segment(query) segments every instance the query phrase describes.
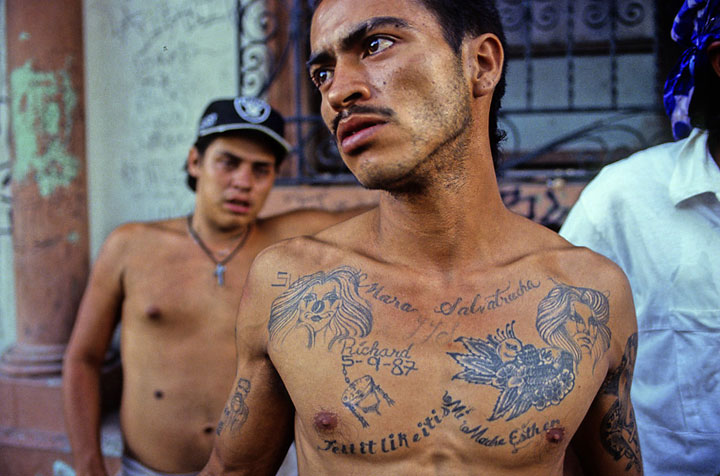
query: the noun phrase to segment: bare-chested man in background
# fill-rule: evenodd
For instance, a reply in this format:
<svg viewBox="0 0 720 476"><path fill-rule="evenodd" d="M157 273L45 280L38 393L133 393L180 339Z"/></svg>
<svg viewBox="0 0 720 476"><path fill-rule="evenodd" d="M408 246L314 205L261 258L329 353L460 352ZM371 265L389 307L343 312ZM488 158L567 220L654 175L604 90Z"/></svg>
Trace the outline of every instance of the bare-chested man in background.
<svg viewBox="0 0 720 476"><path fill-rule="evenodd" d="M630 392L637 337L632 299L625 276L612 262L586 249L575 248L554 233L507 210L501 201L493 165L498 143L497 112L503 88L504 40L497 12L489 0L321 0L312 18L310 74L322 96L321 115L335 136L345 163L365 187L383 190L378 208L315 235L286 241L261 253L251 268L237 319L238 357L236 381L217 431L219 436L204 475L270 475L280 463L294 435L300 475L488 475L563 475L563 460L570 444L589 475L643 474ZM278 276L293 276L291 286L278 291Z"/></svg>
<svg viewBox="0 0 720 476"><path fill-rule="evenodd" d="M123 474L191 473L199 471L208 459L225 399L234 378L235 346L234 327L240 293L253 258L266 246L291 236L315 232L350 215L313 211L300 211L261 220L257 217L273 184L277 169L290 148L283 136L284 120L264 102L251 97L212 101L201 118L197 141L187 156L188 184L196 193L194 213L188 217L150 223L133 223L120 226L109 235L95 264L80 309L65 360L64 373L65 410L77 476L106 476L99 443L100 412L99 375L116 323L121 322L121 354L124 374L120 416L124 443Z"/></svg>

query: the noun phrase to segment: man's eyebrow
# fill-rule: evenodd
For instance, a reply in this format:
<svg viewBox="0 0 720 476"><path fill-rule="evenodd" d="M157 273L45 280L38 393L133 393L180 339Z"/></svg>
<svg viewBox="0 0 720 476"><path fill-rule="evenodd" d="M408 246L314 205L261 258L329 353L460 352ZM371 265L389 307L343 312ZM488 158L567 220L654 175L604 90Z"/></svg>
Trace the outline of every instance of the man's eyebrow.
<svg viewBox="0 0 720 476"><path fill-rule="evenodd" d="M221 149L218 155L232 160L241 161L243 160L243 158L233 153L226 150Z"/></svg>
<svg viewBox="0 0 720 476"><path fill-rule="evenodd" d="M379 28L391 25L395 27L405 29L410 27L407 21L397 17L389 16L381 16L372 18L358 25L343 38L341 39L340 44L341 51L347 51L360 42L369 32ZM327 49L319 52L311 54L310 59L305 63L308 69L317 64L325 64L331 62L333 56Z"/></svg>
<svg viewBox="0 0 720 476"><path fill-rule="evenodd" d="M221 150L218 155L228 159L239 162L244 162L249 161L255 164L263 164L272 165L273 163L272 161L260 160L250 160L247 158L233 153L225 150Z"/></svg>

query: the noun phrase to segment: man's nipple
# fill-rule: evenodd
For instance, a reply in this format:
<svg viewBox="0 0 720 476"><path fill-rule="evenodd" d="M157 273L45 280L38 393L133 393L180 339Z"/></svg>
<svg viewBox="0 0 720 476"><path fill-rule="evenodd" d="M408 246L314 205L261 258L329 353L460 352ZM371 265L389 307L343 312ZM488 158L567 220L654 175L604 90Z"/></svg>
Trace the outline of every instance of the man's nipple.
<svg viewBox="0 0 720 476"><path fill-rule="evenodd" d="M335 413L322 411L315 415L314 420L314 426L317 431L322 432L328 432L333 430L337 427L338 423L338 417Z"/></svg>
<svg viewBox="0 0 720 476"><path fill-rule="evenodd" d="M552 428L546 431L546 440L551 443L557 444L561 442L564 438L565 430L561 426L557 428Z"/></svg>
<svg viewBox="0 0 720 476"><path fill-rule="evenodd" d="M156 320L160 318L162 313L161 312L160 308L156 305L150 305L146 308L145 312L148 317L152 320Z"/></svg>

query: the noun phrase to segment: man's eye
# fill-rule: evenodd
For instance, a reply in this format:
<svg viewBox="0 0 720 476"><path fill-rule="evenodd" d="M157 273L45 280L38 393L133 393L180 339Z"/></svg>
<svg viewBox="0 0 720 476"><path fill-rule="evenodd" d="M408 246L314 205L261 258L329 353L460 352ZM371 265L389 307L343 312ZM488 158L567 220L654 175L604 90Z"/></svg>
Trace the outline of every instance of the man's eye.
<svg viewBox="0 0 720 476"><path fill-rule="evenodd" d="M327 69L317 69L311 73L311 78L316 87L321 87L325 83L332 78L332 72Z"/></svg>
<svg viewBox="0 0 720 476"><path fill-rule="evenodd" d="M270 166L264 164L262 165L256 165L253 167L253 171L256 176L260 177L268 175L270 172Z"/></svg>
<svg viewBox="0 0 720 476"><path fill-rule="evenodd" d="M237 161L230 158L224 157L226 158L222 158L219 162L221 166L228 169L233 168L237 166Z"/></svg>
<svg viewBox="0 0 720 476"><path fill-rule="evenodd" d="M381 52L385 50L394 44L394 41L390 39L382 37L374 37L369 40L367 44L366 51L366 55L371 56Z"/></svg>

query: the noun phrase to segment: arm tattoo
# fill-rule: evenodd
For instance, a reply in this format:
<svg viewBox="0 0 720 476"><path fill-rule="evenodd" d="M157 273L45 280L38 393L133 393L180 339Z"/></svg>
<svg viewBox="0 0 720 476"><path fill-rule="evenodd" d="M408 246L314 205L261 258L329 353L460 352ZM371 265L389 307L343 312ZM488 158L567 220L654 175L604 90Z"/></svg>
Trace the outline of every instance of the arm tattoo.
<svg viewBox="0 0 720 476"><path fill-rule="evenodd" d="M320 272L302 277L293 283L290 288L273 301L268 326L270 340L277 340L281 342L293 331L304 332L307 338L307 348L314 348L317 342L321 342L327 345L328 350L332 350L333 345L349 337L366 337L372 329L372 316L370 304L359 295L359 271L351 267L343 266L328 273Z"/></svg>
<svg viewBox="0 0 720 476"><path fill-rule="evenodd" d="M475 384L491 385L501 391L488 422L504 417L508 421L525 413L531 408L541 411L552 405L557 405L574 389L575 377L572 355L563 349L551 348L537 348L530 344L524 344L514 335L514 321L503 330L498 329L495 336L489 334L486 340L469 337L460 337L454 341L462 343L468 353L448 353L464 370L452 378Z"/></svg>
<svg viewBox="0 0 720 476"><path fill-rule="evenodd" d="M226 406L216 431L217 435L221 434L225 428L229 428L229 431L233 434L238 433L248 418L249 412L249 408L247 407L246 400L251 388L251 384L249 380L243 379L239 379L235 392Z"/></svg>
<svg viewBox="0 0 720 476"><path fill-rule="evenodd" d="M584 353L588 355L593 359L593 370L600 359L610 347L611 332L607 324L609 320L609 305L608 298L601 292L591 289L571 286L556 282L555 286L539 304L536 326L541 336L545 342L554 347L563 349L572 354L576 372Z"/></svg>
<svg viewBox="0 0 720 476"><path fill-rule="evenodd" d="M600 390L600 394L613 395L616 399L602 420L600 431L602 444L606 451L617 461L624 457L628 459L625 471L629 471L634 466L641 469L641 454L634 412L631 405L630 394L633 370L633 366L637 352L638 337L636 332L628 340L620 366L609 374Z"/></svg>

